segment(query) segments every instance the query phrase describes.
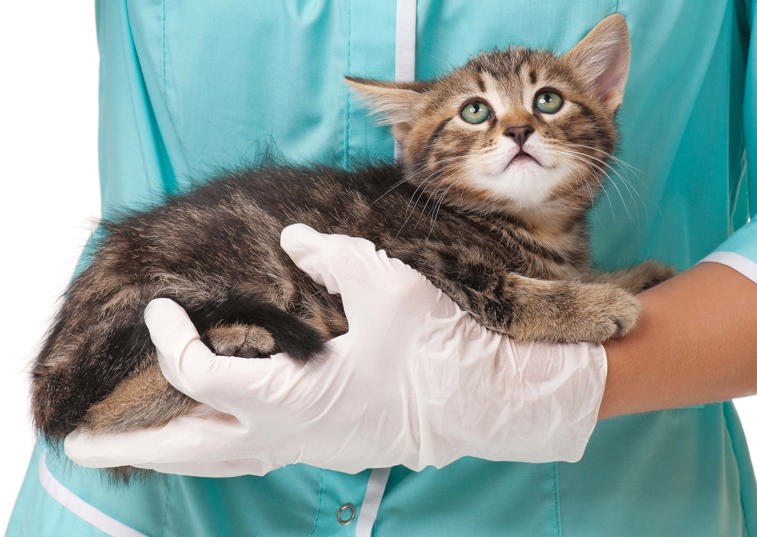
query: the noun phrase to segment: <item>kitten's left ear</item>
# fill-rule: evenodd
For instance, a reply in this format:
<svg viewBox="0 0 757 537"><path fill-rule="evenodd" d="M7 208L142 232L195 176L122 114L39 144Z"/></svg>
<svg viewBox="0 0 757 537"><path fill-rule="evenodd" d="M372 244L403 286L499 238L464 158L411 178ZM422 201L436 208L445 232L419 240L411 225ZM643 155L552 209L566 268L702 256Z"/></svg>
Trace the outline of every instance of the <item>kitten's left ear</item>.
<svg viewBox="0 0 757 537"><path fill-rule="evenodd" d="M622 101L630 63L630 40L628 28L624 17L617 13L607 17L598 23L586 37L562 57L580 77L592 90L596 96L614 112L618 109Z"/></svg>
<svg viewBox="0 0 757 537"><path fill-rule="evenodd" d="M372 113L380 115L379 123L392 125L392 132L397 141L401 143L417 116L421 99L418 98L429 88L429 83L419 82L387 82L361 78L345 77L348 84L360 96Z"/></svg>

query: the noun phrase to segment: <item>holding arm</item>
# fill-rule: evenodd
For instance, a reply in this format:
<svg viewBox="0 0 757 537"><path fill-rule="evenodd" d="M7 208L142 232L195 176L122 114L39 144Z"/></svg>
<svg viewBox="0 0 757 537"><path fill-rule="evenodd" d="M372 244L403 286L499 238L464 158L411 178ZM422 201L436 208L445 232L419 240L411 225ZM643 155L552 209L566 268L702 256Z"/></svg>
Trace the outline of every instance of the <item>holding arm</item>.
<svg viewBox="0 0 757 537"><path fill-rule="evenodd" d="M757 180L756 165L742 172L740 189L748 193L747 201L752 219L699 264L671 279L641 294L642 312L639 324L629 336L606 343L608 373L606 389L600 412L602 418L625 414L724 400L757 393L757 273ZM745 19L743 25L746 69L743 92L743 148L738 145L742 138L740 128L731 133L737 151L745 150L747 161L753 164L757 161L757 34L753 31L757 17L757 3L748 0L743 4ZM734 223L737 228L744 221Z"/></svg>
<svg viewBox="0 0 757 537"><path fill-rule="evenodd" d="M607 383L600 411L600 418L724 400L757 393L757 285L744 275L725 265L707 262L699 265L641 294L642 314L638 325L628 336L605 343L608 365Z"/></svg>

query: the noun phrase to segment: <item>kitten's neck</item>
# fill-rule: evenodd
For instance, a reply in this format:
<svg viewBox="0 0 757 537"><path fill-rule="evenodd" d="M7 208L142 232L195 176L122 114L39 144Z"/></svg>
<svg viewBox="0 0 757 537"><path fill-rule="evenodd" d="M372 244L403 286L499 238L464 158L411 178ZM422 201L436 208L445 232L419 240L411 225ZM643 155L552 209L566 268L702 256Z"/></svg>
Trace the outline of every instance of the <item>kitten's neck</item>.
<svg viewBox="0 0 757 537"><path fill-rule="evenodd" d="M588 236L585 213L581 211L570 212L564 211L524 211L516 212L501 210L486 213L476 212L468 213L468 217L487 227L493 232L499 235L506 241L514 233L523 240L540 245L554 251L559 252L570 258L578 265L589 261Z"/></svg>
<svg viewBox="0 0 757 537"><path fill-rule="evenodd" d="M539 207L526 209L520 208L509 212L521 223L522 227L536 236L546 237L563 235L577 229L586 229L586 209L557 203L554 204L545 204Z"/></svg>

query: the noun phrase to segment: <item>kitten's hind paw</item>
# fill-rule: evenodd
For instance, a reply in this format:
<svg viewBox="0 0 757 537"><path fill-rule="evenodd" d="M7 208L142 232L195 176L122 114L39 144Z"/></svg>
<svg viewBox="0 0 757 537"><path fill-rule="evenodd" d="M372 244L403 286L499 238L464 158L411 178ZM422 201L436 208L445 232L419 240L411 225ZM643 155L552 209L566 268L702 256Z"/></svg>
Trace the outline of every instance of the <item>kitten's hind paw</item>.
<svg viewBox="0 0 757 537"><path fill-rule="evenodd" d="M269 331L259 326L235 323L211 328L203 335L203 340L217 355L247 358L255 358L268 357L277 351L275 340Z"/></svg>

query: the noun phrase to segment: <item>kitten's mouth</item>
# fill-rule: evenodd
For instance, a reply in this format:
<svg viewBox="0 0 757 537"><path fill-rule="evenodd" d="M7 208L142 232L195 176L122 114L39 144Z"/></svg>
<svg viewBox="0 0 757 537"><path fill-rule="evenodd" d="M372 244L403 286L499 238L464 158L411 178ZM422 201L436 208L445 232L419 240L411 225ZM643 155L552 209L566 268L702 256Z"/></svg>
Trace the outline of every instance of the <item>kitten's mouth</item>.
<svg viewBox="0 0 757 537"><path fill-rule="evenodd" d="M506 170L514 164L519 163L533 162L540 166L542 165L537 159L527 152L520 148L520 151L506 164L505 169Z"/></svg>

